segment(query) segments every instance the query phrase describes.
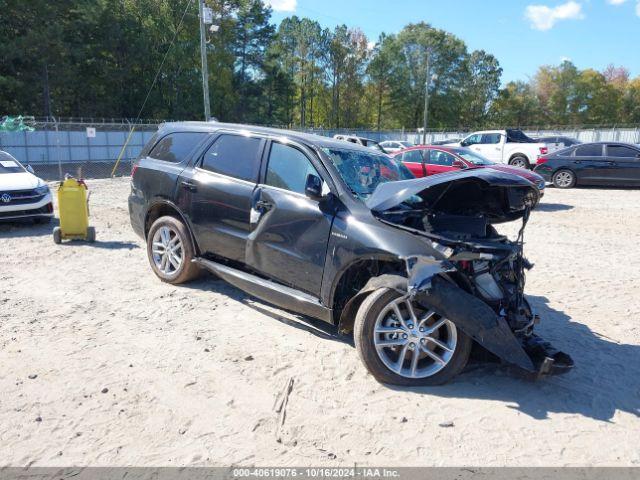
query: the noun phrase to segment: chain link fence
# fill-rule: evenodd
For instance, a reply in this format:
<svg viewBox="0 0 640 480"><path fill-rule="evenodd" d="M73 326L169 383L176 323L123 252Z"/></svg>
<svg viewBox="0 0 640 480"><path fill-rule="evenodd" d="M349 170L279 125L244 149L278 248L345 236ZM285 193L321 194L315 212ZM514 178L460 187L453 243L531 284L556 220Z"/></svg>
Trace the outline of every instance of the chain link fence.
<svg viewBox="0 0 640 480"><path fill-rule="evenodd" d="M38 176L47 180L55 180L62 179L66 173L83 178L104 178L112 176L126 176L130 174L132 162L157 129L159 123L139 123L133 124L126 121L115 122L83 121L76 119L72 121L44 121L33 119L27 123L34 131L0 131L0 149L8 152L25 165L30 165Z"/></svg>
<svg viewBox="0 0 640 480"><path fill-rule="evenodd" d="M144 120L134 124L126 120L77 118L69 119L37 119L26 117L30 131L0 131L0 150L6 150L25 165L31 165L37 175L46 180L61 180L66 173L83 178L104 178L112 176L129 176L133 162L163 120ZM573 128L560 127L548 129L522 128L530 136L568 136L584 142L603 141L616 141L630 143L640 143L640 127L616 128ZM378 141L391 140L403 140L422 144L422 133L415 130L337 129L307 128L298 130L325 136L332 136L339 133L361 136ZM463 138L470 130L462 130L427 131L426 143Z"/></svg>

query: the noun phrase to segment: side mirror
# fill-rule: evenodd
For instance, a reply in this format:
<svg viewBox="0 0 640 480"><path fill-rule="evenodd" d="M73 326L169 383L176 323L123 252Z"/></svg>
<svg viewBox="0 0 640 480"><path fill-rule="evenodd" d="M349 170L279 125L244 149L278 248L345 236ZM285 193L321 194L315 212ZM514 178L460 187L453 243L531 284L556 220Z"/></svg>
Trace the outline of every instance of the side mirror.
<svg viewBox="0 0 640 480"><path fill-rule="evenodd" d="M313 174L309 174L307 177L305 187L305 193L309 198L316 199L320 199L323 195L322 188L323 190L323 182L321 178Z"/></svg>
<svg viewBox="0 0 640 480"><path fill-rule="evenodd" d="M453 161L452 165L454 168L463 169L467 168L466 164L461 160L457 159Z"/></svg>
<svg viewBox="0 0 640 480"><path fill-rule="evenodd" d="M34 174L35 173L33 167L30 165L28 165L25 167L28 172L32 174Z"/></svg>
<svg viewBox="0 0 640 480"><path fill-rule="evenodd" d="M460 142L461 147L466 147L470 144L465 140L464 140Z"/></svg>

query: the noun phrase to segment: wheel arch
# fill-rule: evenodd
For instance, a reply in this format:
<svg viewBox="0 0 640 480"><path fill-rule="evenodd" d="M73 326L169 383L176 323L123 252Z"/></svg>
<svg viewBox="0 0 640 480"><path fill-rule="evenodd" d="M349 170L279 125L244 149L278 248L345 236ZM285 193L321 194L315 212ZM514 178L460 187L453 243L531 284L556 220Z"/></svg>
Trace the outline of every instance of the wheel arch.
<svg viewBox="0 0 640 480"><path fill-rule="evenodd" d="M526 159L528 164L531 166L532 164L531 160L527 154L520 152L515 152L511 154L508 160L508 164L510 164L510 166L514 158L518 157L522 157Z"/></svg>
<svg viewBox="0 0 640 480"><path fill-rule="evenodd" d="M553 178L555 177L556 173L561 172L564 170L573 173L574 181L575 181L574 186L578 185L580 182L580 178L579 178L577 170L573 168L568 165L561 165L561 166L554 168L550 175L549 175L551 179L551 183L553 183Z"/></svg>
<svg viewBox="0 0 640 480"><path fill-rule="evenodd" d="M406 290L407 283L406 278L406 266L404 261L398 257L386 256L373 257L369 256L364 258L355 258L336 275L333 289L331 294L330 303L333 313L333 322L341 332L346 333L352 330L356 311L366 296L372 292L375 288L397 284ZM385 277L381 280L372 280Z"/></svg>
<svg viewBox="0 0 640 480"><path fill-rule="evenodd" d="M190 225L182 211L172 202L166 199L158 199L150 205L145 213L144 222L144 238L147 239L147 235L153 223L159 218L163 216L170 216L178 219L183 222L189 234L191 245L196 255L200 252L196 241L192 231Z"/></svg>

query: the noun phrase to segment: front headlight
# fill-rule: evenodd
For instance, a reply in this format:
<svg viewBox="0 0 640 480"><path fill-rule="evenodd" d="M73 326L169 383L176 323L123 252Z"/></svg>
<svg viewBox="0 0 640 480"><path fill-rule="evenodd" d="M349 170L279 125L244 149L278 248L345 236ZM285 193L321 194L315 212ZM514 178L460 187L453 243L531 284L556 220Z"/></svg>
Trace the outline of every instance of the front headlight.
<svg viewBox="0 0 640 480"><path fill-rule="evenodd" d="M545 189L545 186L546 184L544 180L543 180L538 183L538 188L541 190Z"/></svg>
<svg viewBox="0 0 640 480"><path fill-rule="evenodd" d="M45 185L40 186L35 189L35 193L38 195L45 195L49 193L50 191L49 186L45 184Z"/></svg>

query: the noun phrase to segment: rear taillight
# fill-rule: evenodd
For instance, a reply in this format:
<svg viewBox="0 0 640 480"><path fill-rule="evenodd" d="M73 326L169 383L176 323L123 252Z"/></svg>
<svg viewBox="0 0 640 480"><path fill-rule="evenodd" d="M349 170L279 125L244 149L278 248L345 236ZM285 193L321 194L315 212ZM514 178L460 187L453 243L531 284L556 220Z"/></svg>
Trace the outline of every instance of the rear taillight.
<svg viewBox="0 0 640 480"><path fill-rule="evenodd" d="M548 148L546 147L541 147L539 148L540 152L540 155L544 155L548 153Z"/></svg>
<svg viewBox="0 0 640 480"><path fill-rule="evenodd" d="M138 163L134 163L132 167L131 173L131 177L133 178L137 169L138 169L139 164Z"/></svg>
<svg viewBox="0 0 640 480"><path fill-rule="evenodd" d="M548 158L543 157L539 157L537 160L536 164L538 165L546 163L548 160Z"/></svg>

